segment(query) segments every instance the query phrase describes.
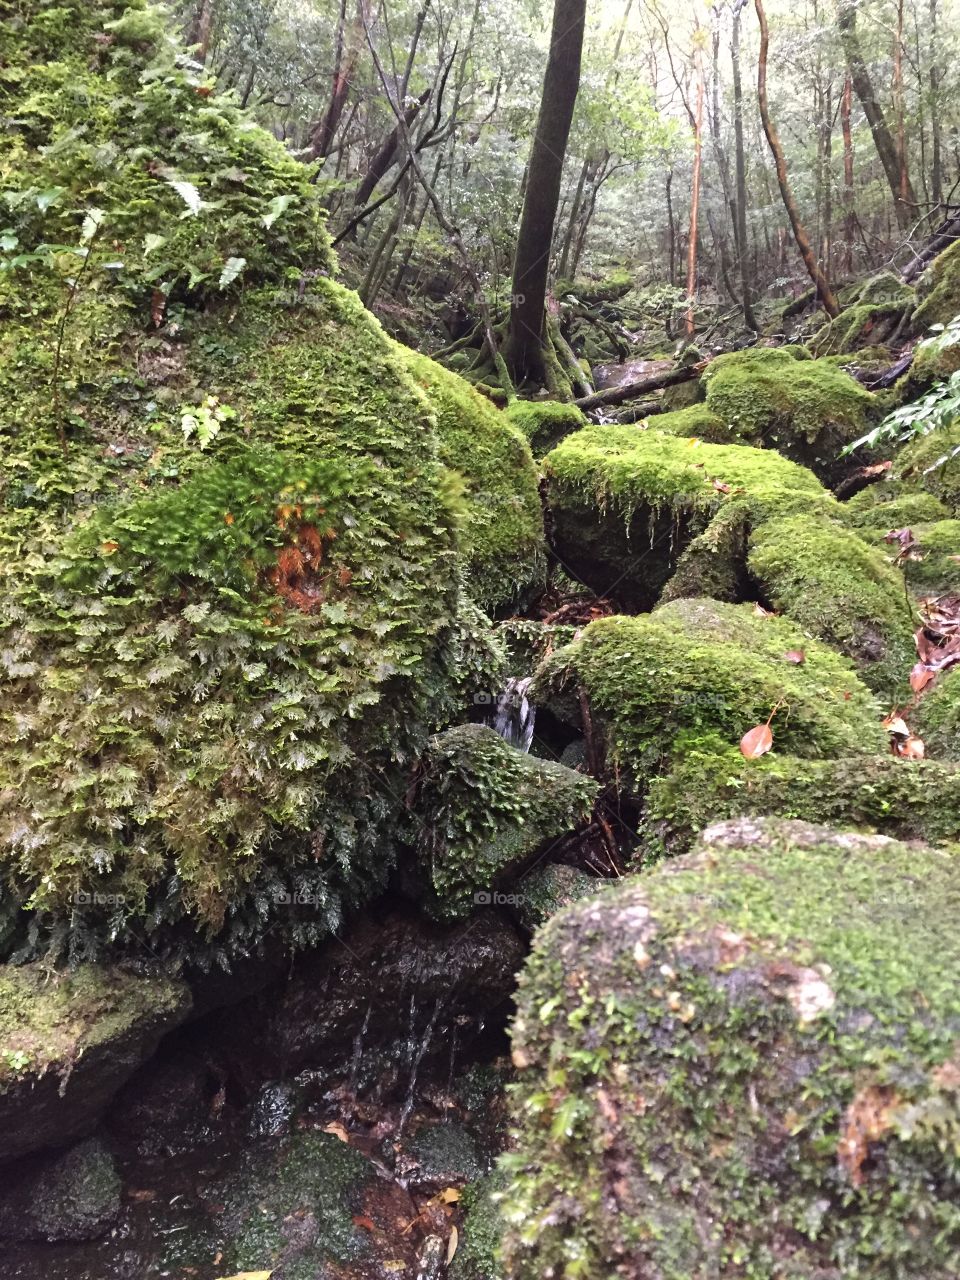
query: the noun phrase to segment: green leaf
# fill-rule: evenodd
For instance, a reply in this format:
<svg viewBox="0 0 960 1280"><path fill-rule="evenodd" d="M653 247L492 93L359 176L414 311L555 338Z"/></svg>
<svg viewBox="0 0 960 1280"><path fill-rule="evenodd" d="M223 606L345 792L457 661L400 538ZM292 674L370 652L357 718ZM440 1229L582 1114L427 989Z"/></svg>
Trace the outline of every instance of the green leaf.
<svg viewBox="0 0 960 1280"><path fill-rule="evenodd" d="M192 183L186 181L170 178L165 179L186 204L189 216L198 216L204 204L197 187Z"/></svg>
<svg viewBox="0 0 960 1280"><path fill-rule="evenodd" d="M283 194L275 197L270 201L267 207L267 212L262 219L263 225L269 230L280 216L284 213L293 201L294 197L290 194Z"/></svg>
<svg viewBox="0 0 960 1280"><path fill-rule="evenodd" d="M242 257L229 257L222 270L219 280L219 287L221 290L227 287L235 281L241 273L246 265L246 259Z"/></svg>
<svg viewBox="0 0 960 1280"><path fill-rule="evenodd" d="M41 213L45 213L51 206L59 202L61 196L64 194L65 188L61 187L52 187L39 192L36 197L37 206Z"/></svg>
<svg viewBox="0 0 960 1280"><path fill-rule="evenodd" d="M82 245L89 245L103 224L106 215L104 210L96 207L89 209L83 221L80 241Z"/></svg>
<svg viewBox="0 0 960 1280"><path fill-rule="evenodd" d="M144 238L144 255L147 256L167 243L167 237L152 233L148 233Z"/></svg>

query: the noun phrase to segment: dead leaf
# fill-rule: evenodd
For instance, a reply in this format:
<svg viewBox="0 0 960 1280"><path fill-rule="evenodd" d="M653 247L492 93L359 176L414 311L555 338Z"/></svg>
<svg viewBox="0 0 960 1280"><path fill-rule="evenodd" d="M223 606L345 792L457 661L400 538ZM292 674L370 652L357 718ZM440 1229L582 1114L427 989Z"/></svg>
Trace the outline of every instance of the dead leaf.
<svg viewBox="0 0 960 1280"><path fill-rule="evenodd" d="M785 652L784 659L788 662L797 665L802 665L806 662L804 650L795 649Z"/></svg>
<svg viewBox="0 0 960 1280"><path fill-rule="evenodd" d="M773 735L768 723L756 726L743 735L739 745L740 750L743 756L748 759L757 758L769 751L773 745Z"/></svg>
<svg viewBox="0 0 960 1280"><path fill-rule="evenodd" d="M375 1231L375 1225L370 1217L363 1215L353 1215L352 1220L353 1224L363 1228L371 1233Z"/></svg>
<svg viewBox="0 0 960 1280"><path fill-rule="evenodd" d="M916 664L911 671L909 679L910 685L914 693L919 693L935 678L936 672L921 662Z"/></svg>
<svg viewBox="0 0 960 1280"><path fill-rule="evenodd" d="M894 736L906 738L910 736L910 731L905 721L896 712L891 712L882 722L883 727L887 729L888 733Z"/></svg>
<svg viewBox="0 0 960 1280"><path fill-rule="evenodd" d="M858 1092L845 1113L843 1130L837 1152L839 1163L849 1176L853 1187L860 1187L864 1180L862 1168L869 1155L870 1144L880 1139L891 1128L890 1113L899 1100L891 1088L871 1085Z"/></svg>
<svg viewBox="0 0 960 1280"><path fill-rule="evenodd" d="M446 1262L448 1266L452 1261L457 1251L459 1240L458 1231L456 1226L452 1226L448 1242L446 1257Z"/></svg>
<svg viewBox="0 0 960 1280"><path fill-rule="evenodd" d="M137 1190L131 1189L125 1193L127 1198L132 1201L138 1203L153 1201L157 1195L156 1191L151 1189Z"/></svg>
<svg viewBox="0 0 960 1280"><path fill-rule="evenodd" d="M346 1129L341 1123L334 1121L323 1127L323 1132L329 1133L336 1137L343 1142L349 1144L349 1135Z"/></svg>
<svg viewBox="0 0 960 1280"><path fill-rule="evenodd" d="M896 754L902 758L918 760L924 759L925 753L925 746L923 740L915 735L911 735L906 740L901 743L897 743L896 750Z"/></svg>
<svg viewBox="0 0 960 1280"><path fill-rule="evenodd" d="M220 1278L220 1280L270 1280L271 1275L273 1274L272 1270L266 1270L262 1271L253 1271L237 1273L231 1276Z"/></svg>
<svg viewBox="0 0 960 1280"><path fill-rule="evenodd" d="M773 614L758 603L755 603L754 608L754 615L758 617L770 617L775 615Z"/></svg>
<svg viewBox="0 0 960 1280"><path fill-rule="evenodd" d="M158 328L162 325L165 313L167 302L167 298L162 290L156 289L152 291L151 302L151 319L154 326Z"/></svg>
<svg viewBox="0 0 960 1280"><path fill-rule="evenodd" d="M113 555L119 548L119 543L112 540L108 540L101 543L100 550L103 555Z"/></svg>
<svg viewBox="0 0 960 1280"><path fill-rule="evenodd" d="M724 482L714 479L713 482L713 488L719 492L728 493L731 491L731 486Z"/></svg>
<svg viewBox="0 0 960 1280"><path fill-rule="evenodd" d="M451 1204L459 1201L461 1197L460 1190L454 1187L447 1187L438 1194L437 1199L440 1204Z"/></svg>

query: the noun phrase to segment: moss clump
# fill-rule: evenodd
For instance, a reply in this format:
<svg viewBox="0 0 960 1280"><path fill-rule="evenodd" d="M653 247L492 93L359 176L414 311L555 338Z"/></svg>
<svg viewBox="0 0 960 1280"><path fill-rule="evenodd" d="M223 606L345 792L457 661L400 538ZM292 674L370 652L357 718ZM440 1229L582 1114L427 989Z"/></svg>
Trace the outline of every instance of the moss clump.
<svg viewBox="0 0 960 1280"><path fill-rule="evenodd" d="M522 433L536 456L540 457L556 446L564 437L586 426L586 419L582 411L572 404L555 401L531 401L513 400L506 410L506 416Z"/></svg>
<svg viewBox="0 0 960 1280"><path fill-rule="evenodd" d="M524 926L532 932L559 909L579 899L596 893L603 883L574 867L555 863L548 863L538 866L518 884L518 893L521 897L518 913Z"/></svg>
<svg viewBox="0 0 960 1280"><path fill-rule="evenodd" d="M709 443L723 444L740 442L740 438L725 422L702 403L696 403L683 408L656 415L649 420L649 425L657 431L691 440L700 440Z"/></svg>
<svg viewBox="0 0 960 1280"><path fill-rule="evenodd" d="M916 523L910 526L915 545L903 565L903 572L910 590L918 595L940 595L960 586L960 520L945 519L930 524ZM884 533L876 530L860 530L862 537L884 547L891 559L898 550L897 544L890 546L884 543ZM900 525L889 528L904 528Z"/></svg>
<svg viewBox="0 0 960 1280"><path fill-rule="evenodd" d="M504 602L539 575L542 553L535 473L525 442L457 380L392 344L355 296L326 278L333 262L311 173L200 81L144 4L68 1L53 8L30 1L0 33L0 107L14 139L0 163L16 248L0 277L0 584L6 600L0 648L3 699L19 711L0 726L0 873L9 889L0 912L4 955L16 945L80 955L151 932L155 946L190 950L205 963L251 948L269 918L299 943L321 938L344 908L384 883L409 768L432 731L455 713L463 689L492 656L465 582L474 573L483 599ZM320 908L299 915L280 904L305 895ZM68 313L69 281L82 257L85 272ZM49 242L90 250L85 255L42 251Z"/></svg>
<svg viewBox="0 0 960 1280"><path fill-rule="evenodd" d="M855 305L846 309L838 316L829 320L818 332L812 342L818 358L852 353L865 346L874 346L886 341L897 327L903 315L906 303L888 302L874 302Z"/></svg>
<svg viewBox="0 0 960 1280"><path fill-rule="evenodd" d="M960 760L960 671L955 667L942 673L924 692L913 715L916 731L923 739L930 755L951 760Z"/></svg>
<svg viewBox="0 0 960 1280"><path fill-rule="evenodd" d="M947 326L960 312L960 240L957 240L937 256L921 277L918 289L920 303L913 315L912 322L914 330L920 332L937 324Z"/></svg>
<svg viewBox="0 0 960 1280"><path fill-rule="evenodd" d="M812 473L775 453L737 445L714 445L635 426L590 427L567 438L543 460L555 530L555 545L562 562L600 594L613 594L632 608L648 608L656 601L686 544L705 529L712 517L728 503L739 503L756 520L772 513L830 505L832 501Z"/></svg>
<svg viewBox="0 0 960 1280"><path fill-rule="evenodd" d="M121 1184L112 1156L97 1139L81 1143L64 1154L19 1166L15 1186L0 1194L0 1236L12 1240L54 1242L92 1240L104 1234L118 1217L121 1209Z"/></svg>
<svg viewBox="0 0 960 1280"><path fill-rule="evenodd" d="M764 600L825 642L856 660L865 681L874 689L893 698L915 659L912 615L905 598L904 577L883 554L837 522L811 515L797 514L759 524L750 535L748 570L759 584Z"/></svg>
<svg viewBox="0 0 960 1280"><path fill-rule="evenodd" d="M837 458L843 446L863 434L878 405L875 397L830 361L799 359L792 348L755 348L721 356L712 361L703 374L707 407L745 442L773 449L813 469L822 478L831 479L843 469Z"/></svg>
<svg viewBox="0 0 960 1280"><path fill-rule="evenodd" d="M183 1021L190 1009L190 993L184 984L163 976L139 974L115 968L85 965L54 979L44 965L0 966L0 1161L67 1141L90 1131L116 1091L153 1051L163 1034Z"/></svg>
<svg viewBox="0 0 960 1280"><path fill-rule="evenodd" d="M839 513L847 524L863 533L886 533L894 529L940 521L949 517L950 512L934 495L926 493L913 493L899 494L895 486L883 484L871 486L840 506Z"/></svg>
<svg viewBox="0 0 960 1280"><path fill-rule="evenodd" d="M952 924L958 890L957 859L939 851L788 822L742 820L709 828L696 853L558 914L541 930L521 982L512 1039L520 1080L512 1099L517 1154L506 1156L504 1271L518 1280L561 1274L603 1280L613 1275L786 1277L952 1280L960 1267L960 1211L954 1191L960 1174L960 1067L956 1061L960 1000L955 979L960 947Z"/></svg>
<svg viewBox="0 0 960 1280"><path fill-rule="evenodd" d="M901 450L894 459L893 478L901 490L923 490L939 499L949 510L951 514L960 518L960 456L949 458L951 451L960 445L960 420L950 426L919 437ZM947 461L938 466L937 462L946 457Z"/></svg>
<svg viewBox="0 0 960 1280"><path fill-rule="evenodd" d="M353 1214L358 1211L360 1190L373 1168L359 1152L328 1133L304 1133L272 1151L263 1145L246 1153L239 1168L226 1185L216 1187L218 1231L221 1239L225 1270L270 1269L292 1253L304 1274L322 1274L331 1263L349 1263L361 1257L368 1248L364 1233L354 1225ZM310 1216L315 1229L299 1241L288 1231L288 1222Z"/></svg>
<svg viewBox="0 0 960 1280"><path fill-rule="evenodd" d="M771 815L875 832L905 840L952 841L960 837L960 775L954 767L931 760L908 763L888 755L832 760L805 760L774 754L755 761L745 761L736 750L715 751L707 743L704 750L691 749L669 772L654 780L647 794L644 815L645 855L649 857L686 852L697 833L712 822L742 816ZM910 721L919 729L919 712L912 712ZM934 743L928 742L928 754L934 755Z"/></svg>
<svg viewBox="0 0 960 1280"><path fill-rule="evenodd" d="M505 1176L498 1171L485 1178L471 1183L464 1189L460 1203L466 1214L461 1243L449 1271L450 1280L501 1280L504 1274L498 1256L503 1227L499 1203L507 1184Z"/></svg>
<svg viewBox="0 0 960 1280"><path fill-rule="evenodd" d="M521 424L509 420L464 380L426 356L401 349L415 380L424 389L437 416L439 457L443 464L460 472L465 478L467 505L461 532L466 571L473 597L486 609L514 605L544 584L545 562L542 515L536 469L526 440L513 427Z"/></svg>
<svg viewBox="0 0 960 1280"><path fill-rule="evenodd" d="M594 726L605 734L609 768L629 791L642 792L649 780L703 741L735 746L747 730L767 720L775 704L783 705L774 726L777 750L809 758L881 751L885 742L876 705L848 662L783 618L758 616L752 605L730 605L707 600L681 600L661 607L648 617L613 617L590 624L572 644L554 654L539 677L534 696L547 697L551 690L577 684L586 690ZM798 665L786 655L802 649L806 661Z"/></svg>
<svg viewBox="0 0 960 1280"><path fill-rule="evenodd" d="M498 886L547 840L556 838L574 827L590 813L597 788L596 782L561 765L523 754L488 727L470 724L451 729L433 739L426 755L411 837L437 897L436 911L449 919L468 914L477 902L489 902Z"/></svg>

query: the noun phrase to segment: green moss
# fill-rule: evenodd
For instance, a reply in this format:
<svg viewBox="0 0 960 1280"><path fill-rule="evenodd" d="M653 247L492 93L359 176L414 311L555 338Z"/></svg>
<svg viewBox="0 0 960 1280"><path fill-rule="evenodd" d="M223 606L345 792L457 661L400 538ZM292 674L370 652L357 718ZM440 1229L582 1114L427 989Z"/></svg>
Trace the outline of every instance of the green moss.
<svg viewBox="0 0 960 1280"><path fill-rule="evenodd" d="M960 520L947 519L928 524L916 523L910 526L915 545L902 565L904 575L911 591L918 595L940 595L960 586ZM894 559L899 550L898 544L885 544L884 536L889 530L861 530L862 536L884 548L890 559ZM908 526L890 526L890 530Z"/></svg>
<svg viewBox="0 0 960 1280"><path fill-rule="evenodd" d="M863 345L872 345L887 338L896 327L903 313L905 303L874 302L855 305L846 309L838 316L829 320L814 337L814 349L818 358L855 352Z"/></svg>
<svg viewBox="0 0 960 1280"><path fill-rule="evenodd" d="M334 266L312 173L194 74L169 40L153 40L158 12L139 3L67 0L61 5L20 4L17 23L0 28L0 113L13 124L0 169L18 249L0 276L0 579L5 601L0 658L3 698L19 712L0 726L0 869L7 892L0 915L1 948L90 956L99 945L143 940L220 957L252 947L268 919L301 943L315 941L386 878L409 769L431 732L458 712L463 692L498 664L470 592L498 604L528 588L542 570L541 523L532 458L520 435L454 377L392 344L355 296L326 278ZM44 242L78 246L92 208L106 210L103 235L88 242L83 279L67 313L68 283L81 256L40 251ZM182 417L210 399L231 410L212 439L185 438ZM300 915L283 905L295 894L320 905ZM220 282L231 258L238 277Z"/></svg>
<svg viewBox="0 0 960 1280"><path fill-rule="evenodd" d="M288 1221L310 1215L316 1227L315 1236L307 1251L296 1254L297 1265L306 1269L309 1263L321 1273L332 1263L348 1263L362 1257L367 1247L364 1233L354 1225L352 1215L359 1210L359 1190L373 1168L359 1152L328 1133L303 1133L274 1151L264 1145L246 1153L239 1169L225 1185L217 1188L217 1216L225 1270L269 1269L279 1263L290 1242L285 1226Z"/></svg>
<svg viewBox="0 0 960 1280"><path fill-rule="evenodd" d="M905 304L912 302L915 296L915 291L897 272L884 270L869 278L856 288L855 300L862 304L898 303Z"/></svg>
<svg viewBox="0 0 960 1280"><path fill-rule="evenodd" d="M717 357L703 373L707 407L745 442L774 449L816 471L822 477L832 477L838 472L838 456L843 446L863 434L877 409L877 399L835 364L820 360L798 359L791 348L754 348Z"/></svg>
<svg viewBox="0 0 960 1280"><path fill-rule="evenodd" d="M817 507L832 508L833 501L810 472L773 452L736 445L716 445L635 426L596 426L569 437L543 461L555 529L554 543L562 562L600 594L612 593L631 608L651 608L674 569L679 555L690 540L706 528L711 518L727 504L736 503L758 521L770 513Z"/></svg>
<svg viewBox="0 0 960 1280"><path fill-rule="evenodd" d="M916 731L922 738L930 755L950 760L960 760L960 671L955 667L942 672L932 684L927 687L919 701L916 710L912 713Z"/></svg>
<svg viewBox="0 0 960 1280"><path fill-rule="evenodd" d="M935 465L960 444L960 420L951 426L919 437L901 450L894 459L893 475L895 483L909 490L921 489L935 496L947 507L952 515L960 517L960 456L948 460L940 466Z"/></svg>
<svg viewBox="0 0 960 1280"><path fill-rule="evenodd" d="M915 331L928 329L937 324L946 325L960 313L960 239L937 256L921 277L918 294L921 300L912 320Z"/></svg>
<svg viewBox="0 0 960 1280"><path fill-rule="evenodd" d="M596 1280L627 1273L683 1280L693 1276L792 1277L952 1280L960 1267L960 1213L954 1191L959 1176L960 1074L956 1058L960 1003L955 978L960 946L951 924L957 903L957 859L935 850L790 823L743 820L710 828L696 853L558 914L541 930L521 981L512 1039L521 1081L512 1098L516 1152L506 1157L504 1271L517 1280L563 1275Z"/></svg>
<svg viewBox="0 0 960 1280"><path fill-rule="evenodd" d="M521 898L519 913L522 923L532 932L559 909L583 897L596 893L603 883L574 867L555 863L547 863L539 865L528 875L524 876L516 888Z"/></svg>
<svg viewBox="0 0 960 1280"><path fill-rule="evenodd" d="M797 514L759 524L750 537L748 569L760 586L764 600L823 641L834 646L856 661L866 682L874 689L894 699L914 660L912 614L905 597L904 577L883 554L837 522L812 515Z"/></svg>
<svg viewBox="0 0 960 1280"><path fill-rule="evenodd" d="M436 911L448 918L469 914L477 901L488 902L500 884L543 844L573 828L590 813L597 788L596 782L556 763L525 755L487 727L471 724L449 730L433 739L425 759L411 839L437 896Z"/></svg>
<svg viewBox="0 0 960 1280"><path fill-rule="evenodd" d="M692 405L656 415L649 420L649 425L657 431L691 440L697 439L710 443L722 444L739 442L736 436L726 424L703 403L697 403Z"/></svg>
<svg viewBox="0 0 960 1280"><path fill-rule="evenodd" d="M64 1154L19 1166L15 1185L0 1194L0 1233L7 1239L57 1242L95 1239L106 1232L119 1216L121 1209L121 1183L112 1156L98 1140L91 1139L76 1146Z"/></svg>
<svg viewBox="0 0 960 1280"><path fill-rule="evenodd" d="M513 400L506 410L506 416L522 433L536 456L540 457L553 448L566 436L586 426L586 419L581 411L572 404L555 401L533 401Z"/></svg>
<svg viewBox="0 0 960 1280"><path fill-rule="evenodd" d="M439 460L461 473L465 479L468 504L462 535L466 569L474 597L486 608L510 606L542 586L546 565L537 471L523 435L511 428L522 424L497 410L465 381L426 356L402 349L415 380L423 387L437 415Z"/></svg>
<svg viewBox="0 0 960 1280"><path fill-rule="evenodd" d="M449 1271L450 1280L502 1280L503 1270L497 1258L503 1226L498 1202L506 1187L506 1179L502 1173L496 1172L483 1179L469 1184L464 1190L460 1203L466 1214L460 1245Z"/></svg>
<svg viewBox="0 0 960 1280"><path fill-rule="evenodd" d="M54 980L41 965L0 966L0 1096L15 1089L20 1078L40 1079L49 1072L68 1077L80 1056L118 1043L142 1025L177 1021L189 1006L189 995L183 983L161 976L144 976L118 969L84 965Z"/></svg>
<svg viewBox="0 0 960 1280"><path fill-rule="evenodd" d="M855 828L908 840L949 841L960 837L960 776L954 767L931 760L910 763L888 755L831 760L803 760L777 753L746 762L737 750L717 751L694 748L678 759L671 771L654 780L647 795L644 815L645 857L686 852L698 832L711 823L734 817L765 815L811 821L841 828ZM921 733L920 712L909 712L914 727ZM933 755L936 735L932 733L927 753Z"/></svg>
<svg viewBox="0 0 960 1280"><path fill-rule="evenodd" d="M641 793L648 782L701 738L735 746L746 731L767 720L776 704L782 705L773 725L777 750L807 758L879 751L885 745L877 707L848 662L783 618L758 615L752 605L733 605L704 600L682 600L661 607L649 617L613 617L590 624L572 644L554 654L539 677L534 696L544 698L551 689L580 685L586 690L594 726L605 734L609 769L626 789ZM798 666L786 656L796 650L804 651L805 661Z"/></svg>
<svg viewBox="0 0 960 1280"><path fill-rule="evenodd" d="M916 524L935 522L949 517L949 511L939 499L928 493L913 493L899 494L895 486L882 484L872 486L862 491L840 507L840 512L845 522L858 531L871 531L883 534L897 528L909 527Z"/></svg>

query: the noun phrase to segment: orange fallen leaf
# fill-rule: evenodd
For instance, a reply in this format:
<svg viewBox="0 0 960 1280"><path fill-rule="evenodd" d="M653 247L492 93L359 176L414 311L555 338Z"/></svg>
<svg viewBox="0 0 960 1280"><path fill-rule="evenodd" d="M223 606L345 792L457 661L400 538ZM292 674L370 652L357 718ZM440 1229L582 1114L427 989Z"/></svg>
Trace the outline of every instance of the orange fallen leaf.
<svg viewBox="0 0 960 1280"><path fill-rule="evenodd" d="M935 672L922 663L917 663L911 671L909 679L911 689L916 693L920 693L935 677Z"/></svg>
<svg viewBox="0 0 960 1280"><path fill-rule="evenodd" d="M756 726L743 735L739 745L739 749L744 757L748 759L758 758L770 750L773 745L773 735L768 723Z"/></svg>
<svg viewBox="0 0 960 1280"><path fill-rule="evenodd" d="M352 1220L354 1225L361 1227L372 1233L376 1229L372 1219L364 1215L353 1215Z"/></svg>
<svg viewBox="0 0 960 1280"><path fill-rule="evenodd" d="M100 544L100 550L103 555L112 555L119 549L119 545L116 541L108 540Z"/></svg>
<svg viewBox="0 0 960 1280"><path fill-rule="evenodd" d="M806 662L804 650L795 649L785 652L784 659L788 662L797 665L802 665Z"/></svg>
<svg viewBox="0 0 960 1280"><path fill-rule="evenodd" d="M453 1260L458 1248L459 1238L457 1227L452 1225L447 1247L446 1260L448 1266Z"/></svg>
<svg viewBox="0 0 960 1280"><path fill-rule="evenodd" d="M922 760L925 756L925 745L922 739L914 735L910 735L905 741L897 744L896 751L897 755L906 759Z"/></svg>
<svg viewBox="0 0 960 1280"><path fill-rule="evenodd" d="M343 1142L349 1144L349 1135L346 1129L341 1123L334 1121L323 1127L323 1132L331 1134Z"/></svg>
<svg viewBox="0 0 960 1280"><path fill-rule="evenodd" d="M715 490L724 493L729 493L731 490L731 486L724 482L714 479L712 483Z"/></svg>
<svg viewBox="0 0 960 1280"><path fill-rule="evenodd" d="M224 522L229 526L234 524L235 518L233 514L227 511L224 516Z"/></svg>

